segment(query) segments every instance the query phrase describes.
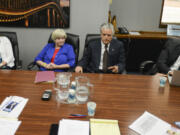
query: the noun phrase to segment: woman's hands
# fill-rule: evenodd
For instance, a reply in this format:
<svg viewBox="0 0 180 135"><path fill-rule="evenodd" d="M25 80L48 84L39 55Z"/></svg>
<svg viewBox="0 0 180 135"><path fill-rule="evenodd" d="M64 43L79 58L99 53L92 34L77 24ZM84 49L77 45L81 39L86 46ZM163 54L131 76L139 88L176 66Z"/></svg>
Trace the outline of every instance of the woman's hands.
<svg viewBox="0 0 180 135"><path fill-rule="evenodd" d="M48 69L56 69L57 67L57 65L53 63L48 63L50 64L46 64L45 68Z"/></svg>
<svg viewBox="0 0 180 135"><path fill-rule="evenodd" d="M56 69L63 69L70 68L70 65L69 64L65 64L57 65L53 63L50 63L48 64L42 61L37 61L37 64L45 68L46 69L51 69L49 70Z"/></svg>
<svg viewBox="0 0 180 135"><path fill-rule="evenodd" d="M48 69L63 69L70 68L69 64L65 64L57 65L53 63L48 63L50 64L46 64L45 68Z"/></svg>

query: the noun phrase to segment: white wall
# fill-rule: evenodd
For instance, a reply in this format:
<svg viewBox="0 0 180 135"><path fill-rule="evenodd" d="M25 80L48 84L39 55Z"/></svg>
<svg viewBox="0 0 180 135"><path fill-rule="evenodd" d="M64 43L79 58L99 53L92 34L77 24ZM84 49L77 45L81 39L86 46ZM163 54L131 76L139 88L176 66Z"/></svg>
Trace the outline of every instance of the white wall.
<svg viewBox="0 0 180 135"><path fill-rule="evenodd" d="M71 4L70 11L70 28L65 31L80 35L80 58L82 57L82 53L84 46L85 35L88 33L99 33L99 27L102 23L107 21L108 16L109 6L108 0L70 0L70 6ZM17 33L19 45L20 55L20 59L23 60L23 68L26 69L27 64L32 61L37 54L43 47L47 42L50 34L54 29L46 28L39 28L41 29L35 28L14 28L0 27L0 31L13 31Z"/></svg>
<svg viewBox="0 0 180 135"><path fill-rule="evenodd" d="M112 16L115 15L116 15L117 22L118 28L119 26L123 26L127 27L128 30L148 31L165 31L165 29L159 28L159 24L161 8L162 0L112 0L112 5L110 5L110 8Z"/></svg>

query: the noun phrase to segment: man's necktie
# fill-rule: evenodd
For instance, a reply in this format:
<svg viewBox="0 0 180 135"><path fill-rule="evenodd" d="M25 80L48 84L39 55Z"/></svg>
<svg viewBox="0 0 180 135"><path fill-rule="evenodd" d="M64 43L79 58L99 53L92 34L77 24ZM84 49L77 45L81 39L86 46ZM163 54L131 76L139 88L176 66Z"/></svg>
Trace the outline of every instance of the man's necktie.
<svg viewBox="0 0 180 135"><path fill-rule="evenodd" d="M107 68L108 60L108 50L107 49L108 45L105 45L105 50L103 56L103 71L106 72L107 72Z"/></svg>

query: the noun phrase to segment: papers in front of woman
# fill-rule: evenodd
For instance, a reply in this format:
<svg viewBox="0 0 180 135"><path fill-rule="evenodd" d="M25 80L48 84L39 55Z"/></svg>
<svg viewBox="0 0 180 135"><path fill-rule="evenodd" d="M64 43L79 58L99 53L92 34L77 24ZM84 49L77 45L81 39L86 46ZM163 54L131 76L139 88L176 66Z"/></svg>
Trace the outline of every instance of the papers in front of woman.
<svg viewBox="0 0 180 135"><path fill-rule="evenodd" d="M17 96L8 96L10 97L6 97L4 101L1 103L0 108L0 118L16 119L17 119L20 114L25 106L28 100L29 99Z"/></svg>
<svg viewBox="0 0 180 135"><path fill-rule="evenodd" d="M16 131L20 125L21 123L21 121L18 121L18 117L22 111L26 104L28 100L29 99L17 96L9 96L8 98L7 96L1 104L0 107L0 134L3 135L14 135Z"/></svg>
<svg viewBox="0 0 180 135"><path fill-rule="evenodd" d="M177 130L175 131L173 127L168 123L160 119L154 115L146 111L143 114L129 126L129 128L133 130L141 135L171 135L170 132L174 132L177 133L173 135L179 135L179 130Z"/></svg>
<svg viewBox="0 0 180 135"><path fill-rule="evenodd" d="M58 135L89 135L89 121L72 120L69 119L63 119L59 121L59 124Z"/></svg>

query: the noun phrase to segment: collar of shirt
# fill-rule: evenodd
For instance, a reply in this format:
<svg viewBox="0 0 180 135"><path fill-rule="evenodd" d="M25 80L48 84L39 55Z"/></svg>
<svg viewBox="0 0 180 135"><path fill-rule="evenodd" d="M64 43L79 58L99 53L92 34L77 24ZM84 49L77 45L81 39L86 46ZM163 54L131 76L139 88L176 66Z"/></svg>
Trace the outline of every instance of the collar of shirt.
<svg viewBox="0 0 180 135"><path fill-rule="evenodd" d="M105 49L105 45L101 40L101 54L103 54ZM106 46L108 46L107 49L109 52L110 43Z"/></svg>

